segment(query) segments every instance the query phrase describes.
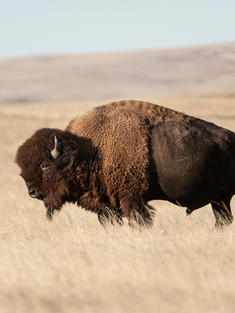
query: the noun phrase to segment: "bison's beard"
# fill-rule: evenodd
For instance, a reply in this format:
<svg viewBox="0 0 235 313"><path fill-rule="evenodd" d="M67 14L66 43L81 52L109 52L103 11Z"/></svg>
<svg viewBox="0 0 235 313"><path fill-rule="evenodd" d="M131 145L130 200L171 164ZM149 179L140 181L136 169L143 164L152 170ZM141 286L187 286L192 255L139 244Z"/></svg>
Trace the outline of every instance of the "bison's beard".
<svg viewBox="0 0 235 313"><path fill-rule="evenodd" d="M52 219L54 212L55 209L46 202L44 200L44 205L47 210L46 212L46 216L50 221Z"/></svg>
<svg viewBox="0 0 235 313"><path fill-rule="evenodd" d="M46 213L46 217L50 220L52 220L53 214L54 216L54 212L55 210L59 210L61 209L61 205L60 207L55 207L51 206L48 202L44 201L44 205L47 210Z"/></svg>

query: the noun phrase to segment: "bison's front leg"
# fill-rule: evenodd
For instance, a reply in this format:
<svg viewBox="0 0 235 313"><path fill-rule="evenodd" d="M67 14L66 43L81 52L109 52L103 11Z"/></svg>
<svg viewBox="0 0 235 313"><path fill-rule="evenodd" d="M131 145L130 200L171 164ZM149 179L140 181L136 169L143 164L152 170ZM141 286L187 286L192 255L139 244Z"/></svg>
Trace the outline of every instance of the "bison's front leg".
<svg viewBox="0 0 235 313"><path fill-rule="evenodd" d="M113 225L118 224L118 225L122 225L123 224L123 220L122 218L123 216L121 212L120 211L110 210L110 208L105 208L107 209L101 210L98 214L98 219L102 226L106 226L109 223Z"/></svg>
<svg viewBox="0 0 235 313"><path fill-rule="evenodd" d="M211 203L216 222L215 224L216 228L222 228L227 225L229 225L231 224L233 220L233 216L231 210L230 203L232 196L230 195L226 195L226 196L216 201L211 201Z"/></svg>
<svg viewBox="0 0 235 313"><path fill-rule="evenodd" d="M143 201L142 200L138 201L138 202L123 198L120 202L120 207L122 211L124 216L128 218L129 224L131 226L139 225L141 228L144 227L151 227L153 223L154 211L154 209L149 205Z"/></svg>
<svg viewBox="0 0 235 313"><path fill-rule="evenodd" d="M129 225L132 226L130 227L135 226L135 222L141 228L146 227L150 228L153 224L154 210L151 206L147 204L143 204L142 206L131 212L131 214L129 218Z"/></svg>

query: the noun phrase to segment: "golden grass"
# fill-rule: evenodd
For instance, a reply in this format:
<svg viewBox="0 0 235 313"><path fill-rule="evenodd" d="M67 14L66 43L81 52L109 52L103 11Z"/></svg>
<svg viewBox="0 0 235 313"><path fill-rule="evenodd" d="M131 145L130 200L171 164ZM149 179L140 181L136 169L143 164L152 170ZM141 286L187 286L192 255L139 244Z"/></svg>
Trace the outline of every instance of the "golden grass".
<svg viewBox="0 0 235 313"><path fill-rule="evenodd" d="M214 217L209 206L196 211L191 216L187 217L184 209L161 201L151 203L156 207L155 223L152 229L140 232L127 227L109 227L105 230L99 224L96 216L73 205L66 205L60 213L55 216L53 222L48 222L45 218L45 210L41 202L28 198L24 184L18 174L19 170L14 163L15 152L18 146L37 129L43 127L54 127L63 128L72 117L97 104L93 103L81 103L47 104L0 105L0 193L1 197L0 228L1 257L0 262L0 312L100 312L104 313L135 312L173 312L178 313L219 312L234 312L235 306L235 223L223 232L216 232L214 228ZM235 97L223 95L195 96L147 99L217 123L235 131Z"/></svg>

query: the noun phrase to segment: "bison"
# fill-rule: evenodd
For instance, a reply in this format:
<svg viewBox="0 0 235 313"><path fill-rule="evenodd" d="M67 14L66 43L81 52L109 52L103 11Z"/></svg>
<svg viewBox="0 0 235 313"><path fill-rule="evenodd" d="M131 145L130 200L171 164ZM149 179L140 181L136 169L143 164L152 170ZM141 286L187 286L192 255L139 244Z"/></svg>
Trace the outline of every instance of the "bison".
<svg viewBox="0 0 235 313"><path fill-rule="evenodd" d="M160 106L146 102L129 100L112 103L95 108L81 116L76 117L70 122L65 130L45 128L39 130L19 147L16 156L16 161L21 169L21 175L25 181L30 196L43 201L47 211L47 217L51 219L55 210L60 210L65 202L75 203L87 210L97 213L99 221L103 224L107 221L122 224L124 216L132 223L148 226L152 225L154 210L147 202L156 199L165 200L186 208L186 213L190 214L195 210L210 203L216 220L216 228L233 223L233 218L230 206L230 201L235 191L235 133L212 123Z"/></svg>

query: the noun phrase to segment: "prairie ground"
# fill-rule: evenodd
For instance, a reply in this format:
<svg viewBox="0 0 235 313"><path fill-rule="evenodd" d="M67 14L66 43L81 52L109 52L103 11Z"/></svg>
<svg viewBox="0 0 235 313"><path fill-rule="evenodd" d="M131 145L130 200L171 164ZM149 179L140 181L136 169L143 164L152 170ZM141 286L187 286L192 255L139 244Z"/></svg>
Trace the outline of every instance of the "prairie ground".
<svg viewBox="0 0 235 313"><path fill-rule="evenodd" d="M29 198L23 180L18 176L19 170L14 163L14 158L17 147L38 128L45 127L64 128L71 118L101 103L84 103L73 103L9 104L0 106L0 194L1 198L0 221L0 239L1 249L0 272L0 312L70 312L99 312L106 313L133 312L196 313L200 312L225 313L235 312L235 224L221 232L215 231L213 213L209 206L196 211L189 218L185 213L185 209L162 201L156 201L152 203L156 210L154 226L149 230L138 231L127 226L121 227L110 226L106 230L100 226L95 215L73 205L65 205L62 211L56 215L52 222L46 221L44 208L41 202ZM210 94L148 99L147 100L203 118L235 131L235 94Z"/></svg>

